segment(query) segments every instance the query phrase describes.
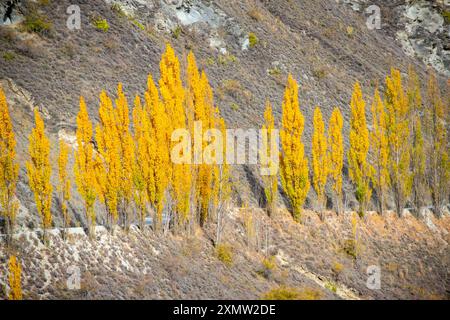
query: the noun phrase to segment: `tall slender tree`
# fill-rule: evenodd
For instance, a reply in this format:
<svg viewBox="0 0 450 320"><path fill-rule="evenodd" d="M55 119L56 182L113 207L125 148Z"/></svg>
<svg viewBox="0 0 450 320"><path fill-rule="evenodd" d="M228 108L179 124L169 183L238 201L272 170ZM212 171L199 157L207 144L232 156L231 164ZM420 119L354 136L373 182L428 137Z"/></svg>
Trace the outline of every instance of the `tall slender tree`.
<svg viewBox="0 0 450 320"><path fill-rule="evenodd" d="M26 166L28 172L29 184L30 188L33 192L38 213L41 219L41 223L43 230L43 237L45 242L47 229L51 227L52 223L51 205L53 188L50 182L51 175L50 154L50 142L45 133L45 128L44 123L39 113L38 109L34 109L35 121L35 128L33 128L29 138L29 161L27 161Z"/></svg>
<svg viewBox="0 0 450 320"><path fill-rule="evenodd" d="M108 225L112 232L113 226L118 221L119 191L122 186L121 181L121 174L120 143L119 139L115 113L112 101L108 96L104 90L100 95L99 117L100 121L96 127L96 134L97 150L100 156L95 158L95 172L97 192L100 202L104 203L106 208Z"/></svg>
<svg viewBox="0 0 450 320"><path fill-rule="evenodd" d="M273 163L274 155L271 154L275 148L273 148L274 144L277 149L275 138L276 140L275 131L275 123L272 110L272 107L269 100L267 100L264 115L265 123L262 128L262 149L260 152L261 164L268 168L268 174L261 176L264 184L264 191L266 199L266 209L269 216L272 216L275 212L278 193L278 164Z"/></svg>
<svg viewBox="0 0 450 320"><path fill-rule="evenodd" d="M427 178L431 193L433 205L435 213L438 217L442 216L442 208L448 196L450 187L450 161L448 151L448 141L447 124L449 110L447 105L443 102L437 80L434 72L430 72L427 90L427 105L425 109L425 125L428 142L427 155L428 153L427 170Z"/></svg>
<svg viewBox="0 0 450 320"><path fill-rule="evenodd" d="M23 294L22 296L21 278L21 274L22 272L20 263L17 259L15 255L10 256L10 257L8 265L9 265L9 278L8 276L10 290L9 295L9 300L22 300Z"/></svg>
<svg viewBox="0 0 450 320"><path fill-rule="evenodd" d="M316 107L314 112L313 125L314 127L312 141L312 158L313 180L314 189L316 191L321 212L326 208L326 201L325 188L326 186L329 168L329 161L327 151L328 148L324 122L320 107Z"/></svg>
<svg viewBox="0 0 450 320"><path fill-rule="evenodd" d="M14 229L16 215L18 208L18 203L15 195L18 176L19 166L16 162L16 154L15 149L16 143L13 128L5 95L1 87L0 88L0 216L5 218L6 225L7 243L11 242Z"/></svg>
<svg viewBox="0 0 450 320"><path fill-rule="evenodd" d="M420 82L417 74L411 65L408 70L408 82L407 95L409 107L409 115L410 131L412 143L411 154L411 171L413 175L412 184L412 201L417 213L425 203L425 198L428 192L427 192L425 172L426 167L425 146L422 127L422 119L423 108Z"/></svg>
<svg viewBox="0 0 450 320"><path fill-rule="evenodd" d="M388 169L389 151L386 122L386 114L384 105L380 96L378 88L376 88L371 108L372 116L372 130L370 134L371 163L373 170L372 182L378 197L378 208L379 214L383 214L385 206L385 200L387 188L389 187L389 173Z"/></svg>
<svg viewBox="0 0 450 320"><path fill-rule="evenodd" d="M304 128L304 118L300 110L298 99L298 85L291 75L289 75L282 105L282 128L280 134L282 153L280 159L280 164L281 180L283 188L290 201L292 208L292 214L295 221L301 221L302 208L308 194L310 186L308 163L304 150L304 145L302 141L302 136Z"/></svg>
<svg viewBox="0 0 450 320"><path fill-rule="evenodd" d="M387 76L386 81L385 105L387 110L387 130L389 150L389 168L391 188L394 199L397 214L401 216L406 202L411 192L412 180L413 176L410 171L410 152L411 148L410 131L408 119L409 113L409 106L407 97L403 88L400 71L393 68L390 76Z"/></svg>
<svg viewBox="0 0 450 320"><path fill-rule="evenodd" d="M68 175L67 170L68 159L69 153L69 148L67 144L61 139L59 144L58 167L58 191L60 195L61 211L63 218L63 227L66 231L70 224L70 216L68 210L68 206L71 196L71 182ZM64 234L65 237L65 231Z"/></svg>
<svg viewBox="0 0 450 320"><path fill-rule="evenodd" d="M328 135L328 142L330 166L329 171L333 186L332 185L333 192L336 198L337 205L337 209L338 213L342 213L343 209L342 192L342 188L343 182L342 173L344 161L344 152L343 135L342 131L343 127L343 118L339 108L335 107L333 111L330 120Z"/></svg>
<svg viewBox="0 0 450 320"><path fill-rule="evenodd" d="M88 232L91 239L94 235L94 228L96 220L94 206L97 196L96 189L95 164L95 160L93 152L92 138L93 132L92 124L89 118L84 98L80 96L80 110L77 116L77 129L76 133L77 143L77 147L75 153L75 164L74 168L75 176L75 180L79 194L80 194L84 202L85 211L88 228Z"/></svg>
<svg viewBox="0 0 450 320"><path fill-rule="evenodd" d="M367 205L371 197L370 178L370 166L367 158L369 150L369 132L367 127L365 106L366 104L363 98L360 84L356 81L351 101L350 138L349 136L350 148L348 153L349 171L350 180L355 184L356 190L356 198L359 203L359 214L364 215L367 208Z"/></svg>

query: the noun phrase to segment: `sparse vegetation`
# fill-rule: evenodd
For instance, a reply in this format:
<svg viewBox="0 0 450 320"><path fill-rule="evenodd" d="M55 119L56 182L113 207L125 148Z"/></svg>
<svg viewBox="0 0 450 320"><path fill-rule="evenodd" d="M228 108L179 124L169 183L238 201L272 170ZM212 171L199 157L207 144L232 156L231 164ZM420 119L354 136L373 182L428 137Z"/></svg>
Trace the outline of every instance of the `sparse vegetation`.
<svg viewBox="0 0 450 320"><path fill-rule="evenodd" d="M259 40L255 33L251 32L248 35L249 43L249 47L252 48L256 46L259 42Z"/></svg>
<svg viewBox="0 0 450 320"><path fill-rule="evenodd" d="M6 61L11 61L15 59L15 54L13 52L9 51L5 52L3 55L3 59Z"/></svg>
<svg viewBox="0 0 450 320"><path fill-rule="evenodd" d="M173 38L176 39L178 39L180 36L182 32L182 30L181 26L178 26L174 28L171 33Z"/></svg>
<svg viewBox="0 0 450 320"><path fill-rule="evenodd" d="M101 17L95 17L92 22L93 26L98 30L105 32L107 32L109 29L109 25L106 19L105 19Z"/></svg>
<svg viewBox="0 0 450 320"><path fill-rule="evenodd" d="M24 20L22 24L24 32L25 31L31 33L35 33L43 35L48 33L52 28L52 24L48 19L47 17L42 14L41 14L35 9L33 9L26 15Z"/></svg>
<svg viewBox="0 0 450 320"><path fill-rule="evenodd" d="M262 299L265 300L318 300L322 298L323 294L319 291L315 289L310 288L306 288L302 290L298 290L290 287L283 286L278 288L273 289L263 295Z"/></svg>
<svg viewBox="0 0 450 320"><path fill-rule="evenodd" d="M227 244L218 244L216 248L216 254L218 259L227 266L229 267L232 266L233 262L233 254L231 246Z"/></svg>

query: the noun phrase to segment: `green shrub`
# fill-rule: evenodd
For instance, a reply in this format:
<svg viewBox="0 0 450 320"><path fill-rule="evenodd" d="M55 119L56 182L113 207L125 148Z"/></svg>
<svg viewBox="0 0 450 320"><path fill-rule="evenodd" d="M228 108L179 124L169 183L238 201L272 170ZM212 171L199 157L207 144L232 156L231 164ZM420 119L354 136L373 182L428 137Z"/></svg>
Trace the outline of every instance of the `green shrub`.
<svg viewBox="0 0 450 320"><path fill-rule="evenodd" d="M234 103L231 104L231 109L234 111L238 111L240 108L238 104Z"/></svg>
<svg viewBox="0 0 450 320"><path fill-rule="evenodd" d="M346 239L343 244L342 249L342 251L350 257L354 259L356 259L358 255L357 243L355 239Z"/></svg>
<svg viewBox="0 0 450 320"><path fill-rule="evenodd" d="M52 28L52 23L48 21L48 18L34 10L33 10L28 14L26 15L24 20L22 24L24 31L31 33L45 34L49 32Z"/></svg>
<svg viewBox="0 0 450 320"><path fill-rule="evenodd" d="M111 6L111 10L113 11L121 17L127 17L127 15L125 11L123 10L122 6L118 3L113 3Z"/></svg>
<svg viewBox="0 0 450 320"><path fill-rule="evenodd" d="M179 26L178 26L172 30L172 36L174 39L178 39L180 37L182 30L183 29Z"/></svg>
<svg viewBox="0 0 450 320"><path fill-rule="evenodd" d="M444 18L444 19L447 24L450 24L450 11L444 11L442 14L442 15Z"/></svg>
<svg viewBox="0 0 450 320"><path fill-rule="evenodd" d="M255 33L251 32L250 32L248 36L249 40L249 44L250 48L252 48L258 44L259 43L259 39L257 37Z"/></svg>
<svg viewBox="0 0 450 320"><path fill-rule="evenodd" d="M92 23L97 30L102 30L100 31L107 32L109 29L109 25L106 19L100 18L102 17L98 17L94 19Z"/></svg>
<svg viewBox="0 0 450 320"><path fill-rule="evenodd" d="M283 286L276 288L271 290L263 295L262 299L265 300L319 300L324 295L320 291L310 288L306 288L300 291L294 288Z"/></svg>
<svg viewBox="0 0 450 320"><path fill-rule="evenodd" d="M231 247L227 244L219 244L218 246L217 244L216 250L217 258L226 265L230 267L233 263L233 255Z"/></svg>
<svg viewBox="0 0 450 320"><path fill-rule="evenodd" d="M10 61L15 59L15 54L13 52L7 51L9 52L5 52L3 55L3 59L6 61Z"/></svg>
<svg viewBox="0 0 450 320"><path fill-rule="evenodd" d="M335 293L337 292L337 288L336 284L329 281L327 283L326 281L325 287L329 290Z"/></svg>

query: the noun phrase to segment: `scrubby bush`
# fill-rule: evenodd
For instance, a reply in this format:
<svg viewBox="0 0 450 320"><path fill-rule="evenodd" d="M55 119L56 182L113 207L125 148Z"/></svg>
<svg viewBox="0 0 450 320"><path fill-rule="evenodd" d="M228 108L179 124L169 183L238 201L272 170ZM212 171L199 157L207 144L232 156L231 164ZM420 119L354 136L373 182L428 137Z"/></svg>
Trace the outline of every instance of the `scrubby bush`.
<svg viewBox="0 0 450 320"><path fill-rule="evenodd" d="M294 288L283 286L276 288L271 290L263 295L262 299L265 300L319 300L324 295L320 291L310 288L305 288L302 290L298 290Z"/></svg>
<svg viewBox="0 0 450 320"><path fill-rule="evenodd" d="M5 52L3 55L3 59L6 61L10 61L15 59L15 56L13 52L7 51L9 52Z"/></svg>
<svg viewBox="0 0 450 320"><path fill-rule="evenodd" d="M95 17L92 23L96 29L101 31L106 32L109 30L109 25L106 19L99 17L96 18Z"/></svg>
<svg viewBox="0 0 450 320"><path fill-rule="evenodd" d="M172 36L174 39L178 39L180 37L182 30L180 26L175 27L172 31Z"/></svg>
<svg viewBox="0 0 450 320"><path fill-rule="evenodd" d="M233 264L233 255L231 247L227 244L218 244L216 248L216 254L218 259L225 264L225 265L230 266Z"/></svg>
<svg viewBox="0 0 450 320"><path fill-rule="evenodd" d="M39 13L35 10L32 10L31 12L26 15L24 20L22 24L24 32L25 31L31 33L45 34L49 32L50 31L52 27L52 23L50 21L49 22L47 17Z"/></svg>
<svg viewBox="0 0 450 320"><path fill-rule="evenodd" d="M255 33L251 32L250 32L248 36L249 42L249 47L252 48L256 46L259 42L259 40L256 35Z"/></svg>

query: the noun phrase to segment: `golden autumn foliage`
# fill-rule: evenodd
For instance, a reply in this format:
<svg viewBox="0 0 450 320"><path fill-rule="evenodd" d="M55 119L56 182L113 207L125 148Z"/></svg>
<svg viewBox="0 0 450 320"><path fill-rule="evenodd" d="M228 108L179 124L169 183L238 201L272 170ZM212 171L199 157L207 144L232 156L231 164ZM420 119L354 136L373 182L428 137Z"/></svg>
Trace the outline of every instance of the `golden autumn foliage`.
<svg viewBox="0 0 450 320"><path fill-rule="evenodd" d="M18 204L15 198L16 186L18 178L19 167L16 161L16 153L15 151L16 143L8 107L5 95L1 87L0 88L0 216L5 218L6 226L6 232L9 236L13 233ZM6 238L9 242L12 237L10 236Z"/></svg>
<svg viewBox="0 0 450 320"><path fill-rule="evenodd" d="M117 89L117 97L115 101L115 115L119 152L119 161L120 165L119 170L119 180L120 188L118 189L119 201L119 208L123 223L126 229L128 229L131 219L130 204L133 199L133 171L135 158L133 137L130 130L130 123L128 102L122 89L122 85L120 82Z"/></svg>
<svg viewBox="0 0 450 320"><path fill-rule="evenodd" d="M329 169L329 173L332 183L332 189L337 201L337 210L340 214L343 210L342 191L342 187L343 183L342 172L344 161L344 145L342 129L343 129L343 118L339 108L334 108L330 120L328 134L328 147Z"/></svg>
<svg viewBox="0 0 450 320"><path fill-rule="evenodd" d="M97 192L100 201L105 204L107 215L107 219L110 227L117 222L118 217L119 193L121 186L121 171L120 144L115 114L112 101L108 96L104 90L100 95L99 117L100 121L96 128L96 134L97 150L100 156L95 158L95 172Z"/></svg>
<svg viewBox="0 0 450 320"><path fill-rule="evenodd" d="M302 137L304 126L304 118L300 110L298 99L298 85L291 75L289 75L282 105L282 126L280 136L282 151L280 165L281 180L283 188L290 201L292 208L294 220L301 221L301 216L302 208L307 196L310 186L308 167L308 161L305 155Z"/></svg>
<svg viewBox="0 0 450 320"><path fill-rule="evenodd" d="M92 124L89 118L85 102L83 97L80 97L80 110L77 116L77 129L76 134L77 144L77 148L75 152L75 164L74 168L76 185L79 193L84 201L85 211L90 237L93 237L93 229L96 220L95 215L94 206L97 196L96 189L95 162L92 141L93 131Z"/></svg>
<svg viewBox="0 0 450 320"><path fill-rule="evenodd" d="M148 171L144 171L144 176L147 188L147 196L150 203L153 207L156 215L156 221L162 221L163 210L165 206L167 198L166 193L169 187L170 181L172 174L172 165L170 161L169 146L170 148L169 121L164 105L161 101L155 84L151 76L148 76L147 89L145 96L145 116L149 117L147 142L141 147L146 149L147 159L149 166L147 167Z"/></svg>
<svg viewBox="0 0 450 320"><path fill-rule="evenodd" d="M42 227L44 231L44 240L46 235L46 230L51 227L52 223L51 207L53 187L50 182L51 175L50 154L50 142L45 133L44 123L37 109L34 110L35 120L35 128L33 128L29 138L29 160L26 164L28 175L30 188L33 192L38 213L40 215Z"/></svg>
<svg viewBox="0 0 450 320"><path fill-rule="evenodd" d="M67 170L68 157L69 153L69 148L67 144L62 140L60 140L59 148L58 163L58 192L60 193L61 211L63 218L64 228L67 228L70 224L70 216L68 213L68 204L70 200L71 194L71 182L68 175Z"/></svg>
<svg viewBox="0 0 450 320"><path fill-rule="evenodd" d="M399 70L391 69L391 75L386 77L386 81L385 104L387 112L386 120L389 150L389 164L390 184L394 199L397 215L401 215L406 202L411 192L413 174L412 176L410 169L411 143L408 116L409 118L409 106L407 97L403 88L401 75Z"/></svg>
<svg viewBox="0 0 450 320"><path fill-rule="evenodd" d="M314 188L317 194L319 205L322 211L326 206L325 190L329 168L329 161L327 151L328 148L324 122L321 109L317 106L314 112L313 125L314 129L312 139L312 158L313 180Z"/></svg>
<svg viewBox="0 0 450 320"><path fill-rule="evenodd" d="M379 93L378 88L376 88L371 108L372 118L372 130L370 134L371 159L371 163L373 170L372 182L378 197L379 213L383 214L385 206L385 199L387 190L389 186L389 173L388 169L389 153L389 149L386 122L386 114L384 105Z"/></svg>
<svg viewBox="0 0 450 320"><path fill-rule="evenodd" d="M271 153L275 148L271 146L277 143L274 133L275 127L275 123L273 115L272 107L269 101L267 99L264 115L265 123L262 128L262 148L260 152L261 165L268 168L269 170L266 175L262 176L264 187L264 191L266 199L266 209L270 217L275 213L278 191L278 175L274 168L278 168L278 166L273 163L273 155Z"/></svg>
<svg viewBox="0 0 450 320"><path fill-rule="evenodd" d="M20 263L14 255L13 255L11 256L10 256L8 265L9 271L9 278L8 276L10 290L8 299L11 300L22 300L21 276L21 272L22 272Z"/></svg>
<svg viewBox="0 0 450 320"><path fill-rule="evenodd" d="M370 166L367 158L369 150L369 133L366 120L365 102L363 98L360 84L356 81L351 101L350 135L349 138L350 148L348 152L349 172L350 180L355 184L356 190L356 197L359 203L359 214L364 215L366 208L371 196L370 181Z"/></svg>
<svg viewBox="0 0 450 320"><path fill-rule="evenodd" d="M417 212L421 207L425 205L425 198L428 192L427 192L425 172L426 167L425 144L422 127L422 120L423 106L420 83L418 76L413 68L410 66L408 70L408 82L407 95L409 107L409 114L410 132L412 141L411 154L411 172L413 173L412 184L412 201Z"/></svg>
<svg viewBox="0 0 450 320"><path fill-rule="evenodd" d="M185 111L184 107L186 94L181 79L179 60L171 46L167 43L166 50L162 56L160 64L160 74L159 87L164 107L170 122L168 127L169 131L170 147L172 159L172 165L170 185L171 194L174 201L174 210L177 218L180 223L184 223L187 221L190 207L191 185L191 169L189 165L190 161L185 161L191 157L190 145L186 148L178 149L174 148L178 142L171 139L174 132L178 129L185 129L187 125Z"/></svg>
<svg viewBox="0 0 450 320"><path fill-rule="evenodd" d="M427 176L428 184L430 188L433 206L435 210L435 215L442 216L442 208L448 196L450 187L450 163L448 143L448 136L447 129L449 113L449 106L443 101L435 74L430 72L427 89L427 104L425 110L425 128L428 140L427 153Z"/></svg>

